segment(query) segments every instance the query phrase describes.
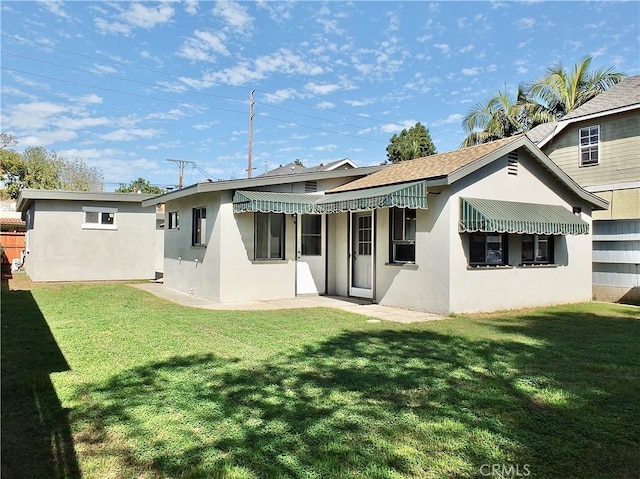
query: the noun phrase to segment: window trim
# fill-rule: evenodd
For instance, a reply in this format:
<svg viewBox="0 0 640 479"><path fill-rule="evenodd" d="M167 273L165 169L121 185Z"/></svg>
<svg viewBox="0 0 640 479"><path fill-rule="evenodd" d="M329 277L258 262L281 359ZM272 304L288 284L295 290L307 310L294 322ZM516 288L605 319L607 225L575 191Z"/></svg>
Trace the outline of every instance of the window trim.
<svg viewBox="0 0 640 479"><path fill-rule="evenodd" d="M600 125L591 125L591 126L580 128L578 131L579 162L579 167L587 167L596 166L600 164L600 156L601 134ZM583 131L587 130L587 137L590 138L591 136L591 129L595 129L593 128L597 129L597 141L594 143L590 143L586 145L582 145L582 135ZM597 161L594 162L590 161L585 164L583 157L583 152L586 150L591 150L595 147L596 149Z"/></svg>
<svg viewBox="0 0 640 479"><path fill-rule="evenodd" d="M415 237L416 233L416 229L414 224L414 239L407 239L407 232L406 228L407 222L407 212L412 212L413 218L409 218L416 222L417 220L417 214L415 209L407 208L391 207L389 211L389 262L392 264L415 264L416 260L416 242ZM396 245L405 246L409 245L413 247L413 260L407 260L405 261L396 259ZM396 226L395 222L396 218L395 212L402 212L402 229L401 233L402 239L395 239Z"/></svg>
<svg viewBox="0 0 640 479"><path fill-rule="evenodd" d="M491 233L485 232L468 233L468 265L471 267L501 267L510 266L509 259L509 234L496 232ZM496 235L500 237L501 251L501 262L487 262L487 253L488 251L487 246L488 242L487 240L489 236L496 236ZM471 252L472 237L476 235L482 235L484 238L484 261L472 261Z"/></svg>
<svg viewBox="0 0 640 479"><path fill-rule="evenodd" d="M82 229L90 229L113 230L118 230L116 221L118 208L108 207L82 206L83 216L83 222L81 226ZM113 214L113 224L102 223L102 215L106 213L107 214ZM91 222L87 222L87 213L97 213L99 214L97 223Z"/></svg>
<svg viewBox="0 0 640 479"><path fill-rule="evenodd" d="M179 211L169 211L167 214L167 230L179 230ZM171 219L175 217L175 222Z"/></svg>
<svg viewBox="0 0 640 479"><path fill-rule="evenodd" d="M254 212L254 261L268 262L277 261L284 261L286 258L286 215L283 213L276 213L270 212L266 213L260 212ZM272 219L276 214L282 218L280 232L280 247L281 255L277 257L271 257ZM267 238L267 243L266 247L267 257L258 257L258 241L259 239L257 234L258 228L258 222L260 218L264 218L266 215L267 221L267 229L268 233Z"/></svg>
<svg viewBox="0 0 640 479"><path fill-rule="evenodd" d="M191 245L195 247L206 247L206 206L201 206L192 208L192 218ZM199 215L198 218L196 212L204 212L204 215ZM197 226L198 225L197 221L200 222L198 230Z"/></svg>

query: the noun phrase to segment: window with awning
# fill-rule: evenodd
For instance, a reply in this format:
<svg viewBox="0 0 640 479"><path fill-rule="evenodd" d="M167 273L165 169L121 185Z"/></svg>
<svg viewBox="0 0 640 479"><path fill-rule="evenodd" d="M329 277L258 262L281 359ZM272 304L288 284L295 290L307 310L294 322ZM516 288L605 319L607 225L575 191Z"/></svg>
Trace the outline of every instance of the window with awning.
<svg viewBox="0 0 640 479"><path fill-rule="evenodd" d="M459 227L459 231L471 233L479 232L494 233L528 234L547 235L566 235L589 234L589 224L561 205L551 205L471 198L461 198L461 205Z"/></svg>

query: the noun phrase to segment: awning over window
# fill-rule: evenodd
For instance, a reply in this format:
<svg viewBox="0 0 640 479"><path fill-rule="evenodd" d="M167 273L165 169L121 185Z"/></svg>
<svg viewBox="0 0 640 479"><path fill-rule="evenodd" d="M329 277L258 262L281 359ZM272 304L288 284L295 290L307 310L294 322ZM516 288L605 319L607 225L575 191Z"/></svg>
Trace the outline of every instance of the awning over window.
<svg viewBox="0 0 640 479"><path fill-rule="evenodd" d="M234 196L233 201L234 213L253 212L267 212L293 214L307 214L315 212L314 203L323 195L307 193L286 193L274 192L252 191L237 191Z"/></svg>
<svg viewBox="0 0 640 479"><path fill-rule="evenodd" d="M325 213L335 213L347 211L367 210L384 207L416 208L427 209L427 189L425 180L408 184L399 184L376 187L368 189L326 194L317 201L316 206L319 211Z"/></svg>
<svg viewBox="0 0 640 479"><path fill-rule="evenodd" d="M384 207L418 208L427 209L427 194L426 181L416 183L384 186L360 190L350 191L324 195L316 193L289 193L254 191L237 191L233 198L234 213L253 212L267 212L293 214L335 213L347 211L367 210Z"/></svg>
<svg viewBox="0 0 640 479"><path fill-rule="evenodd" d="M494 232L524 234L566 235L571 234L588 234L590 225L567 209L561 206L470 198L461 198L461 208L459 228L459 232Z"/></svg>

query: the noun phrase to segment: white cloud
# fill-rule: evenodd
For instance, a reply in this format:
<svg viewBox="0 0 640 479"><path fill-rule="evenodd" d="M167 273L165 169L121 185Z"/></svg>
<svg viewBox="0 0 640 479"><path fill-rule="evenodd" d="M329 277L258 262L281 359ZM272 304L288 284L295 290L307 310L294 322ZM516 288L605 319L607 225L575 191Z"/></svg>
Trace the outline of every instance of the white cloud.
<svg viewBox="0 0 640 479"><path fill-rule="evenodd" d="M450 50L450 46L448 44L444 43L440 44L436 44L432 45L437 49L440 50L444 55L449 54Z"/></svg>
<svg viewBox="0 0 640 479"><path fill-rule="evenodd" d="M280 103L289 99L295 98L297 95L296 89L292 88L285 88L287 89L282 89L272 93L266 93L264 96L264 102L272 104Z"/></svg>
<svg viewBox="0 0 640 479"><path fill-rule="evenodd" d="M317 95L325 95L333 92L340 89L340 86L336 84L320 84L313 82L309 82L304 86L305 90Z"/></svg>
<svg viewBox="0 0 640 479"><path fill-rule="evenodd" d="M360 100L346 100L343 102L353 107L357 107L366 106L375 103L375 100L371 98L366 98L368 99Z"/></svg>
<svg viewBox="0 0 640 479"><path fill-rule="evenodd" d="M336 105L334 103L327 101L323 101L318 104L317 107L323 109L331 109L335 108Z"/></svg>
<svg viewBox="0 0 640 479"><path fill-rule="evenodd" d="M473 44L470 44L463 47L458 51L461 53L467 53L471 51L475 48Z"/></svg>
<svg viewBox="0 0 640 479"><path fill-rule="evenodd" d="M400 133L404 129L408 129L414 127L417 122L418 121L410 119L408 120L404 120L400 122L394 123L389 123L382 125L379 127L375 127L363 129L358 132L361 134L368 134L373 132L392 133Z"/></svg>
<svg viewBox="0 0 640 479"><path fill-rule="evenodd" d="M295 6L295 2L291 1L276 2L264 0L259 0L257 3L257 7L265 10L269 13L269 17L278 24L283 24L292 19L292 12Z"/></svg>
<svg viewBox="0 0 640 479"><path fill-rule="evenodd" d="M457 113L449 115L447 118L440 120L436 121L432 124L435 126L438 126L446 124L453 124L458 123L462 120L463 116L463 115Z"/></svg>
<svg viewBox="0 0 640 479"><path fill-rule="evenodd" d="M130 25L146 29L150 29L160 24L166 23L170 21L174 14L174 10L170 3L161 3L156 6L148 7L140 3L134 3L129 6L129 9L121 14L121 18L126 21Z"/></svg>
<svg viewBox="0 0 640 479"><path fill-rule="evenodd" d="M90 104L102 104L103 102L103 98L98 95L94 93L92 93L77 98L77 101L81 103Z"/></svg>
<svg viewBox="0 0 640 479"><path fill-rule="evenodd" d="M185 10L188 14L193 15L197 14L198 8L198 0L185 0Z"/></svg>
<svg viewBox="0 0 640 479"><path fill-rule="evenodd" d="M474 67L472 68L466 67L468 68L464 68L461 70L464 75L473 76L478 75L482 72L482 68L478 67Z"/></svg>
<svg viewBox="0 0 640 479"><path fill-rule="evenodd" d="M336 34L340 36L344 34L344 30L338 27L338 22L335 17L341 17L337 15L333 18L332 13L325 4L323 7L319 9L315 18L316 22L323 26L325 33L331 33Z"/></svg>
<svg viewBox="0 0 640 479"><path fill-rule="evenodd" d="M314 147L313 150L316 151L333 151L337 149L338 147L338 145L333 144L329 144L327 145L323 145Z"/></svg>
<svg viewBox="0 0 640 479"><path fill-rule="evenodd" d="M155 129L121 129L115 130L107 134L101 135L100 138L107 141L131 141L136 139L143 138L149 139L158 136L162 131Z"/></svg>
<svg viewBox="0 0 640 479"><path fill-rule="evenodd" d="M224 43L226 40L226 35L222 32L195 30L194 37L186 39L177 54L179 56L194 61L215 61L215 57L210 53L217 53L226 56L230 54Z"/></svg>
<svg viewBox="0 0 640 479"><path fill-rule="evenodd" d="M64 11L64 3L60 0L44 0L37 3L55 15L66 19L70 18L68 14Z"/></svg>
<svg viewBox="0 0 640 479"><path fill-rule="evenodd" d="M102 75L105 74L113 74L118 72L118 70L110 66L106 65L98 64L94 64L90 71L94 73Z"/></svg>
<svg viewBox="0 0 640 479"><path fill-rule="evenodd" d="M605 55L607 49L606 47L602 47L598 49L592 52L591 51L591 56L595 58L601 56Z"/></svg>
<svg viewBox="0 0 640 479"><path fill-rule="evenodd" d="M123 23L117 22L109 22L102 18L98 17L94 19L94 23L98 32L104 34L121 34L126 36L130 35L131 31L131 26Z"/></svg>
<svg viewBox="0 0 640 479"><path fill-rule="evenodd" d="M246 8L239 3L228 0L219 0L215 6L212 13L216 16L221 17L231 30L243 33L247 31L252 26L253 18L248 13Z"/></svg>
<svg viewBox="0 0 640 479"><path fill-rule="evenodd" d="M530 29L534 27L536 23L536 18L526 17L520 19L516 21L516 24L517 28L522 29Z"/></svg>

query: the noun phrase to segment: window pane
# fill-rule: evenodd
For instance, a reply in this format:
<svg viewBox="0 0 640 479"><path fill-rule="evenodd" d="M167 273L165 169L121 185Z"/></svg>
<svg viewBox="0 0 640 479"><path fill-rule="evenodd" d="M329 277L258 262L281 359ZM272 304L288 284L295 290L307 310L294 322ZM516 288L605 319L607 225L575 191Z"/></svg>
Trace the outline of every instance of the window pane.
<svg viewBox="0 0 640 479"><path fill-rule="evenodd" d="M321 234L322 222L322 217L319 215L302 215L301 250L302 255L321 255L321 244L322 238Z"/></svg>
<svg viewBox="0 0 640 479"><path fill-rule="evenodd" d="M302 215L302 235L318 234L317 235L321 234L321 223L322 217L319 215Z"/></svg>
<svg viewBox="0 0 640 479"><path fill-rule="evenodd" d="M284 214L269 214L271 223L270 234L271 234L269 252L270 250L270 259L283 259L283 246L284 218Z"/></svg>
<svg viewBox="0 0 640 479"><path fill-rule="evenodd" d="M404 216L403 210L399 208L393 208L392 212L393 230L393 234L392 239L396 241L402 241L404 238L403 224Z"/></svg>
<svg viewBox="0 0 640 479"><path fill-rule="evenodd" d="M317 256L321 255L321 236L315 235L311 236L302 236L302 249L301 254L307 256Z"/></svg>
<svg viewBox="0 0 640 479"><path fill-rule="evenodd" d="M534 239L533 235L524 235L522 241L522 262L534 262Z"/></svg>
<svg viewBox="0 0 640 479"><path fill-rule="evenodd" d="M416 223L416 210L406 209L405 212L405 240L410 241L415 241Z"/></svg>
<svg viewBox="0 0 640 479"><path fill-rule="evenodd" d="M549 236L539 236L537 243L536 256L535 260L538 262L549 262L550 258L549 251Z"/></svg>
<svg viewBox="0 0 640 479"><path fill-rule="evenodd" d="M85 223L99 223L99 213L97 212L85 212Z"/></svg>
<svg viewBox="0 0 640 479"><path fill-rule="evenodd" d="M268 254L269 231L268 228L268 214L264 213L255 213L255 259L268 259Z"/></svg>
<svg viewBox="0 0 640 479"><path fill-rule="evenodd" d="M486 263L491 264L499 264L503 262L502 251L502 239L501 235L487 235L486 254Z"/></svg>
<svg viewBox="0 0 640 479"><path fill-rule="evenodd" d="M113 225L114 223L115 214L113 213L101 213L101 222L102 224L106 224Z"/></svg>
<svg viewBox="0 0 640 479"><path fill-rule="evenodd" d="M485 235L480 233L470 234L470 263L485 263Z"/></svg>

